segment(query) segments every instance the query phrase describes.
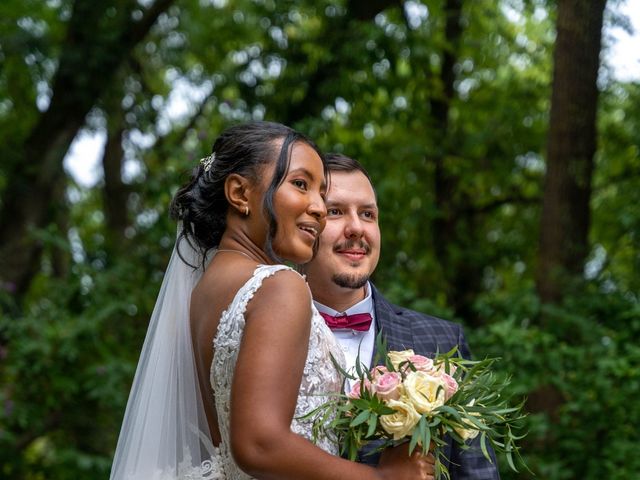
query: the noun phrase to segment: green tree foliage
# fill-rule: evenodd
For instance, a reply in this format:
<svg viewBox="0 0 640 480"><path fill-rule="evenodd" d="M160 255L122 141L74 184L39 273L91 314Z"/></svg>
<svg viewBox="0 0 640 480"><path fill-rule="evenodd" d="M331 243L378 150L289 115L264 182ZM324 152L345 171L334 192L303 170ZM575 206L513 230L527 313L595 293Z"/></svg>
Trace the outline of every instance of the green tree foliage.
<svg viewBox="0 0 640 480"><path fill-rule="evenodd" d="M542 0L303 1L243 0L178 0L174 1L4 0L0 5L0 206L5 211L0 229L23 228L33 268L25 270L24 288L18 288L0 271L0 477L30 479L107 478L126 400L151 311L173 243L175 227L166 214L172 194L225 126L250 119L270 119L289 124L309 134L325 151L340 151L363 161L375 181L381 212L383 252L374 280L379 288L400 304L465 323L475 356L501 356L515 395L527 397L529 436L523 454L538 479L631 479L637 470L639 365L640 217L640 91L637 84L613 80L604 61L600 70L598 123L591 203L590 253L581 278L584 287L553 307L541 305L534 286L551 95L556 3ZM79 90L64 92L65 101L91 96L75 125L108 138L95 187L77 185L61 168L65 150L46 154L59 179L38 222L26 225L20 209L6 213L20 184L26 199L42 193L31 179L48 180L40 164L24 154L29 135L52 106L57 74L67 64L77 65L70 76ZM80 45L69 40L75 12L88 10L105 13L86 33ZM618 2L610 0L604 21L624 23L617 13ZM130 36L145 18L154 18L144 35ZM525 474L513 476L504 467L503 478L527 478ZM124 38L130 48L112 47ZM446 21L455 13L457 29Z"/></svg>

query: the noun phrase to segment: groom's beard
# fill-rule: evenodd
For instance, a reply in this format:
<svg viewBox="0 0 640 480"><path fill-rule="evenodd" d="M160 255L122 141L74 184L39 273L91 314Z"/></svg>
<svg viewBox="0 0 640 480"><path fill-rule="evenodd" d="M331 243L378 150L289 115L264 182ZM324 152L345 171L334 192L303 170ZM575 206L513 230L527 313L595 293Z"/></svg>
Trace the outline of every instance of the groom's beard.
<svg viewBox="0 0 640 480"><path fill-rule="evenodd" d="M332 278L333 282L340 287L352 289L358 289L364 286L369 279L370 274L349 274L345 273L341 274L333 274ZM371 249L369 245L361 239L358 241L349 240L334 247L334 251L337 252L354 248L364 250L366 256L369 254Z"/></svg>
<svg viewBox="0 0 640 480"><path fill-rule="evenodd" d="M353 289L357 289L362 287L366 284L369 279L369 275L367 274L355 275L357 274L337 274L332 277L333 282L339 286L345 288Z"/></svg>

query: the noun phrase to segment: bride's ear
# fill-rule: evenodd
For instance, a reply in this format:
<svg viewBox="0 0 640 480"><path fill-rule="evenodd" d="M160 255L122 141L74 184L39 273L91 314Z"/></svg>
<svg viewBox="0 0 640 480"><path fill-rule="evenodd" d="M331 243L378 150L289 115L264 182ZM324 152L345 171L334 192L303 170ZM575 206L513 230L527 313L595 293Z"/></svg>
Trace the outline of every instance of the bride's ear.
<svg viewBox="0 0 640 480"><path fill-rule="evenodd" d="M225 181L225 195L232 208L242 216L249 215L249 200L253 190L253 184L245 177L235 173L229 175Z"/></svg>

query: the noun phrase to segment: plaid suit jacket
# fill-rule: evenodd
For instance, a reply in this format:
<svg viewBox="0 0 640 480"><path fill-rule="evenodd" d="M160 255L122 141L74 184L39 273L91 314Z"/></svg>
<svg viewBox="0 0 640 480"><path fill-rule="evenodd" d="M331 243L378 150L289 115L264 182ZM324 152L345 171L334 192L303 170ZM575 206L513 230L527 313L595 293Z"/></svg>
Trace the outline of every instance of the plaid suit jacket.
<svg viewBox="0 0 640 480"><path fill-rule="evenodd" d="M470 352L460 325L391 304L372 286L375 312L376 332L382 331L389 350L396 350L413 349L416 354L432 357L438 352L447 352L457 345L462 356L470 359ZM479 446L479 436L471 444L471 449L463 451L450 441L444 453L449 461L446 465L451 475L451 480L499 480L499 474L494 453L491 449L492 463L485 458ZM366 455L368 448L360 452L359 461L364 463L377 464L380 454Z"/></svg>

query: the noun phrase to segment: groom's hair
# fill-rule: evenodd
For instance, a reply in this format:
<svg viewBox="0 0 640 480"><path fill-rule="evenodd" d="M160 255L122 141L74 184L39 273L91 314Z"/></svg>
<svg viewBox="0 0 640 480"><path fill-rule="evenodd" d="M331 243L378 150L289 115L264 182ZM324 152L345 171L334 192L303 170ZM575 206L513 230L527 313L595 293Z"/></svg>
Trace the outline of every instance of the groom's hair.
<svg viewBox="0 0 640 480"><path fill-rule="evenodd" d="M369 174L359 161L339 153L328 153L324 155L326 167L330 177L331 172L343 172L345 173L360 172L367 178L373 189L377 198L377 192Z"/></svg>

